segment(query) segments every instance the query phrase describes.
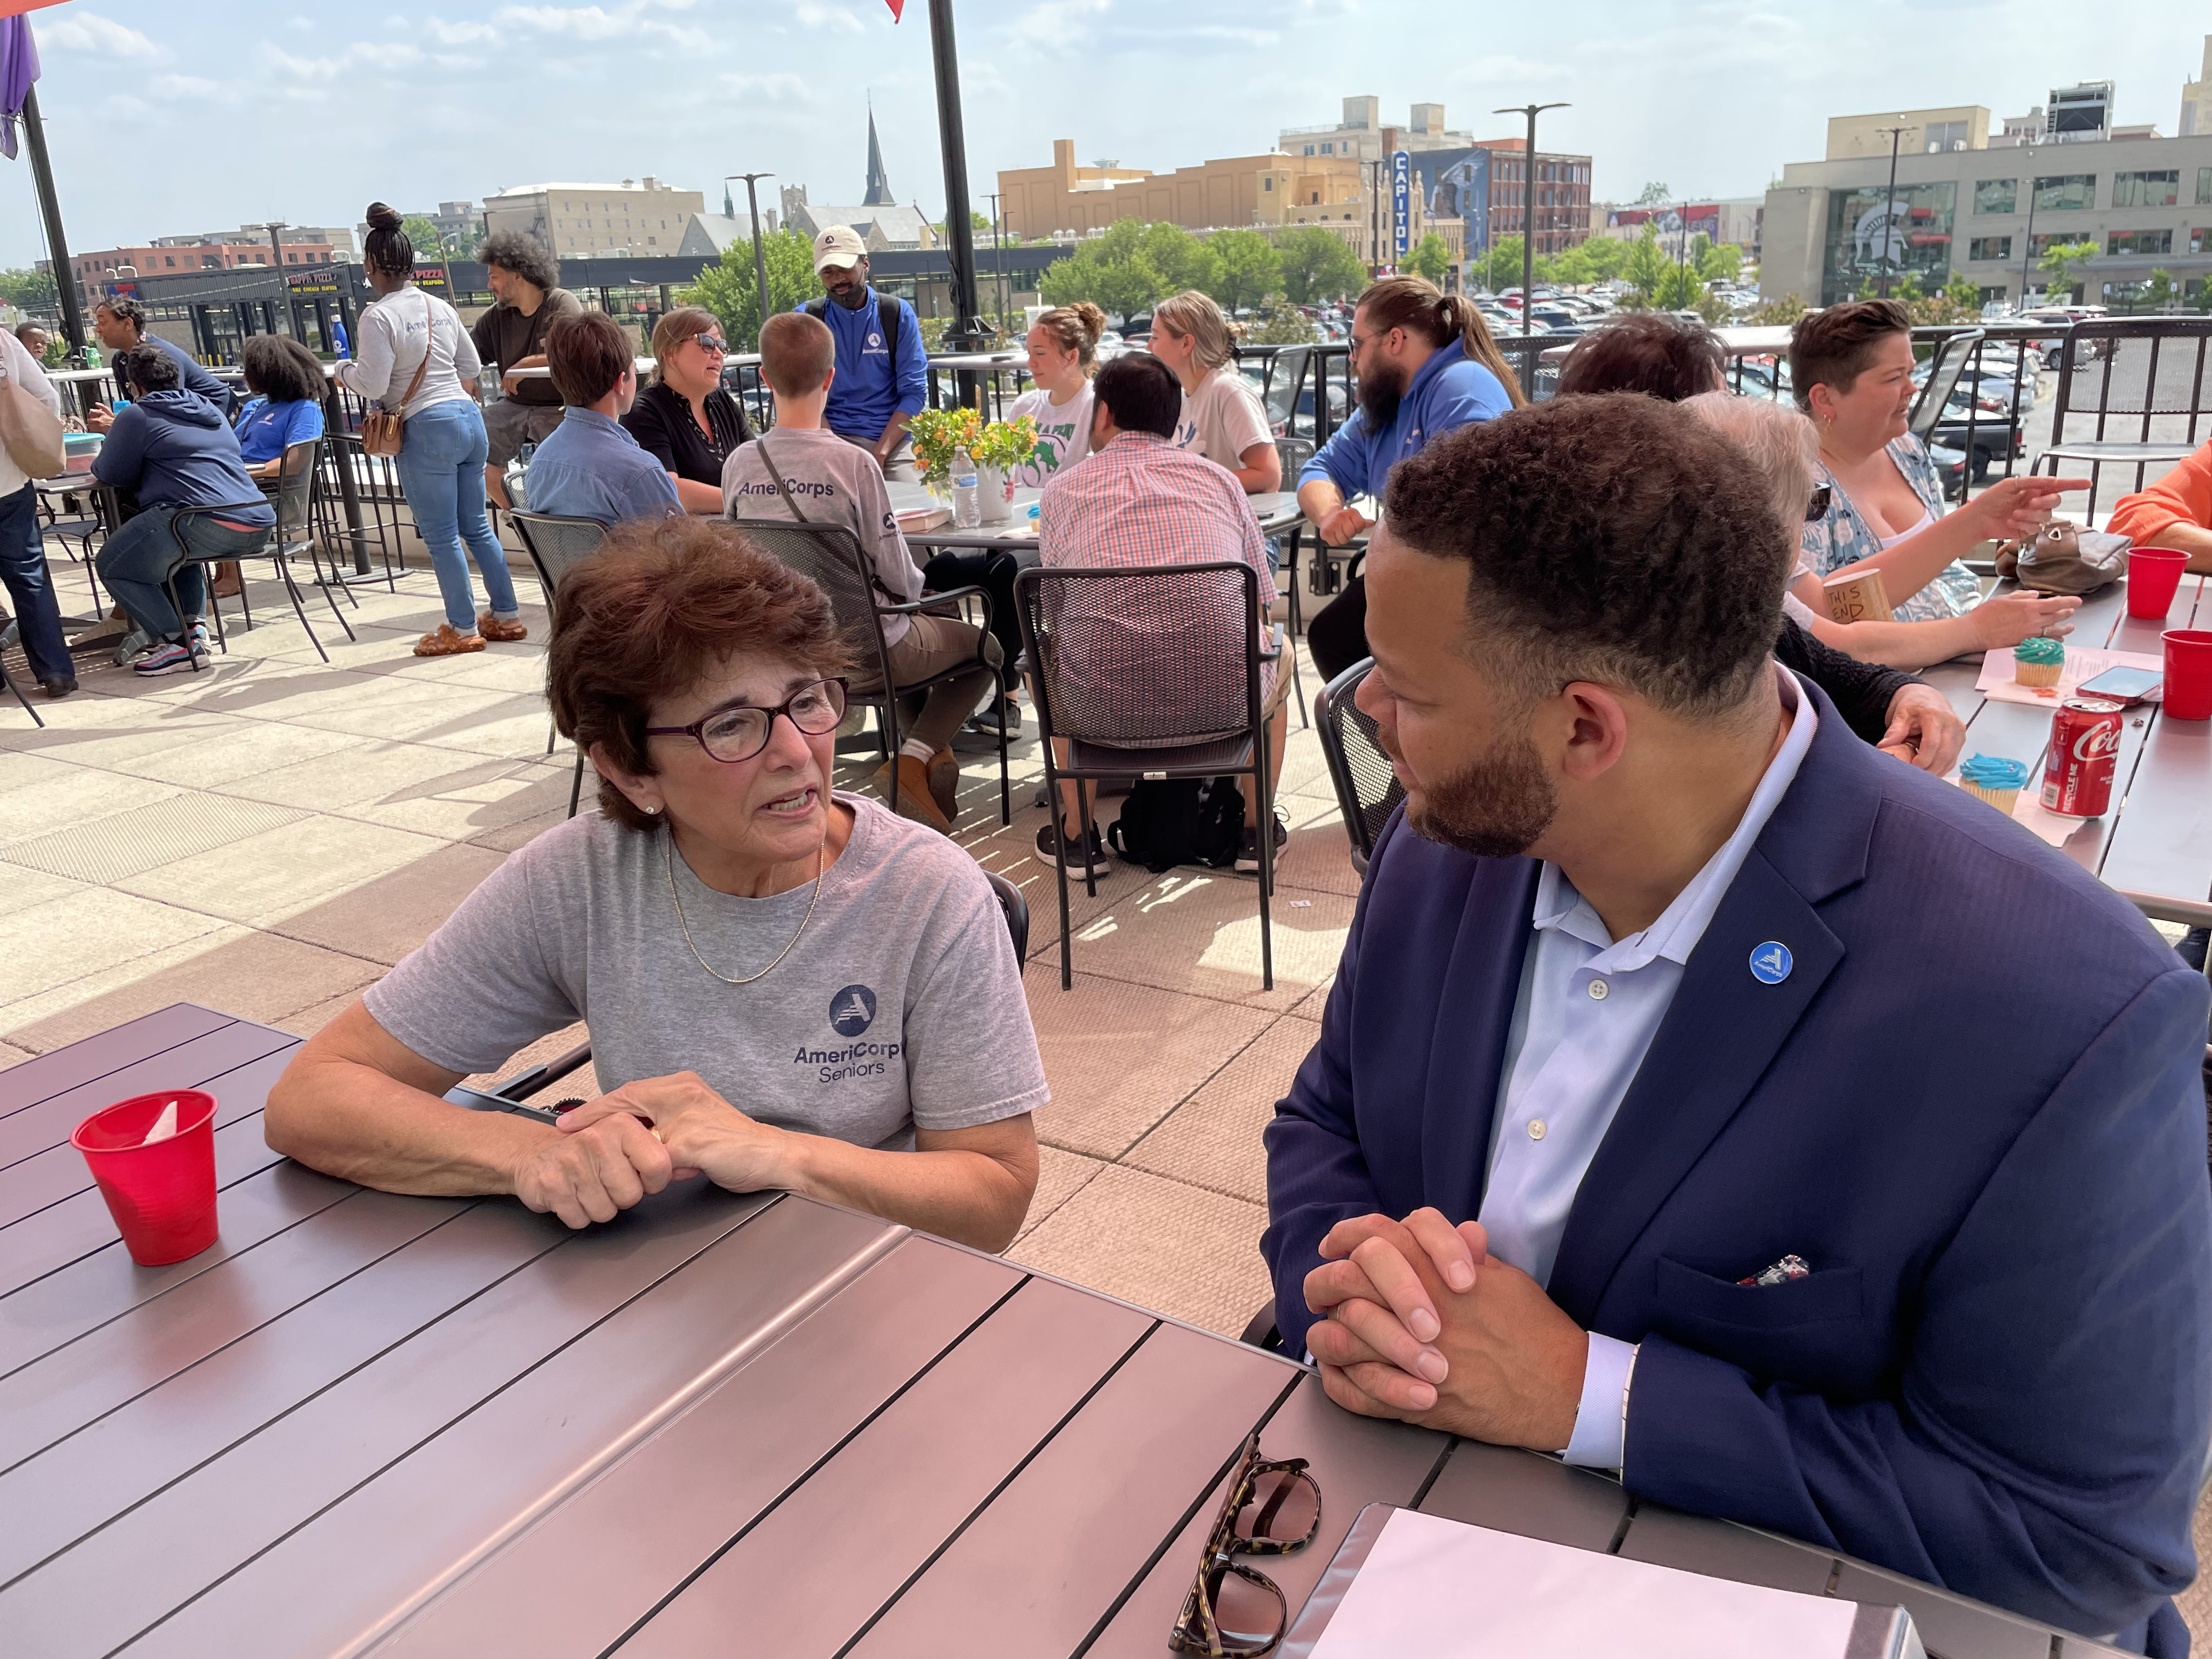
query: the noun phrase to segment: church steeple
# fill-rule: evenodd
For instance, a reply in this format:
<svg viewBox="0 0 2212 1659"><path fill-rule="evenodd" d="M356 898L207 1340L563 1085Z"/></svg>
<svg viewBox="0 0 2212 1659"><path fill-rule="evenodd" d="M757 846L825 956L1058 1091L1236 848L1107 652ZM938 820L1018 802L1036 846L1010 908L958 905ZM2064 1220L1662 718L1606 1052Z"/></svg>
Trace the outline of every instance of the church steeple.
<svg viewBox="0 0 2212 1659"><path fill-rule="evenodd" d="M868 118L868 161L866 185L862 204L871 206L896 205L896 198L890 189L883 161L871 106Z"/></svg>

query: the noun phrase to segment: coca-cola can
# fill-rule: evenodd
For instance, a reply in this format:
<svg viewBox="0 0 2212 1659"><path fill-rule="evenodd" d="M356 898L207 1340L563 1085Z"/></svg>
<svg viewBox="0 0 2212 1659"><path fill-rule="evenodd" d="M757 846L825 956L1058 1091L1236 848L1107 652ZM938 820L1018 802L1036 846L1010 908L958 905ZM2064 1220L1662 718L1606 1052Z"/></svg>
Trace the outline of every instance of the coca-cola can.
<svg viewBox="0 0 2212 1659"><path fill-rule="evenodd" d="M2089 696L2066 699L2055 713L2040 797L2041 806L2056 816L2086 819L2100 817L2108 811L2124 723L2123 703Z"/></svg>

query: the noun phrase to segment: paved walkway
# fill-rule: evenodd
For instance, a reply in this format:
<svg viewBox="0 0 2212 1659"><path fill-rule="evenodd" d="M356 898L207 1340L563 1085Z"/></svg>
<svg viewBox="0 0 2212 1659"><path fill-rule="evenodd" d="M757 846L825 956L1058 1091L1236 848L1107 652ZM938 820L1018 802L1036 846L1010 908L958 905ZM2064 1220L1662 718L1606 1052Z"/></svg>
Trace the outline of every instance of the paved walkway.
<svg viewBox="0 0 2212 1659"><path fill-rule="evenodd" d="M0 703L0 1067L182 999L310 1034L425 937L507 853L565 816L571 756L546 754L540 607L525 604L532 641L451 659L416 659L409 647L440 616L428 573L362 591L348 643L311 592L309 616L332 659L321 662L273 583L252 584L257 625L205 674L143 681L98 659L80 659L81 693L39 708L49 724L38 731L10 699ZM1269 1291L1255 1246L1266 1216L1261 1130L1310 1046L1358 890L1317 743L1294 719L1283 791L1292 821L1274 915L1275 990L1261 990L1255 879L1182 870L1157 878L1117 864L1092 900L1074 889L1074 990L1060 990L1054 881L1030 854L1044 811L1031 805L1042 773L1033 738L1017 748L1014 825L998 827L994 747L967 754L958 841L1025 890L1033 915L1026 987L1054 1098L1037 1115L1042 1178L1012 1259L1218 1331L1234 1334ZM2212 1587L2199 1585L2183 1602L2200 1643L2212 1637ZM60 566L64 612L91 608L81 572ZM2212 1510L2199 1510L2198 1551L2212 1560ZM580 1040L567 1031L534 1046L532 1059Z"/></svg>

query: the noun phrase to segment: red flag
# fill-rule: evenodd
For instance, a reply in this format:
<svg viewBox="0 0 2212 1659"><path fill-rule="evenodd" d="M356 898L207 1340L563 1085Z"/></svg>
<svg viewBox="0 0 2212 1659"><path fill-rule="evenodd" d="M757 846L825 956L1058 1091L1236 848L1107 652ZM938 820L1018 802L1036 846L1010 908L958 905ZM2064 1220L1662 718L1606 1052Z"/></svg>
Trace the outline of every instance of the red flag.
<svg viewBox="0 0 2212 1659"><path fill-rule="evenodd" d="M904 0L885 0L896 23L902 20Z"/></svg>

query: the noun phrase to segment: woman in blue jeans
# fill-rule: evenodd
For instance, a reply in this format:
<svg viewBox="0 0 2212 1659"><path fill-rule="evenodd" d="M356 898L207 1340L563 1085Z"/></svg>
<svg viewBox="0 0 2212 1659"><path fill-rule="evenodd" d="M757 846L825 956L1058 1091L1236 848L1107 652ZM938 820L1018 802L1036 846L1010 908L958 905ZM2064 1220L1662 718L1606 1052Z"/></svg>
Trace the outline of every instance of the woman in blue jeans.
<svg viewBox="0 0 2212 1659"><path fill-rule="evenodd" d="M473 343L452 307L413 285L414 250L396 211L379 202L369 206L364 260L368 283L380 298L361 315L357 356L335 370L341 385L402 414L404 441L395 460L403 491L434 567L447 617L438 629L416 642L415 655L439 656L482 651L487 640L519 641L526 637L505 556L486 519L483 480L489 442L472 388L482 364ZM471 555L483 577L489 609L477 614L467 562Z"/></svg>

